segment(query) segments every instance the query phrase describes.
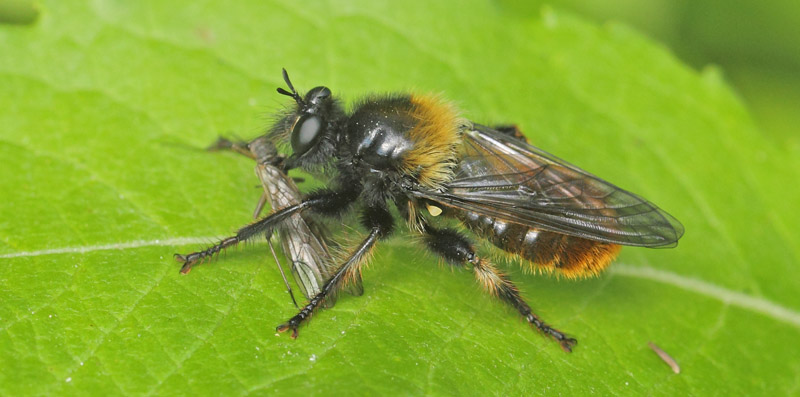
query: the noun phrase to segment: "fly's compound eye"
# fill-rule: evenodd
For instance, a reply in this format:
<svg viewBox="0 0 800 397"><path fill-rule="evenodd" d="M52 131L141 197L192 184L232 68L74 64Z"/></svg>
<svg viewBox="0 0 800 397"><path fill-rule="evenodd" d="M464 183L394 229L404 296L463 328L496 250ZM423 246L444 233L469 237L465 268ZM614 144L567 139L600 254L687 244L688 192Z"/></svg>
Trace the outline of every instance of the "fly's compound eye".
<svg viewBox="0 0 800 397"><path fill-rule="evenodd" d="M301 155L317 144L322 136L322 122L321 118L315 115L306 113L300 116L294 125L291 137L291 145L295 155Z"/></svg>

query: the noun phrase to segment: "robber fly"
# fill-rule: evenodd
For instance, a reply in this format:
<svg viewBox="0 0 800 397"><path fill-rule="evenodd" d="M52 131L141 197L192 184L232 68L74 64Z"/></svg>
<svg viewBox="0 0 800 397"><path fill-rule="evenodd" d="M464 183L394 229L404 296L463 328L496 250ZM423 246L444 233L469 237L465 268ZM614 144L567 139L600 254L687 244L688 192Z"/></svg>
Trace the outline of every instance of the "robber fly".
<svg viewBox="0 0 800 397"><path fill-rule="evenodd" d="M277 227L280 244L285 256L290 261L293 278L306 298L310 299L321 291L321 287L332 271L334 265L329 246L332 242L321 225L313 220L308 214L297 214ZM284 159L277 151L273 143L264 136L260 136L249 143L231 141L222 137L209 147L209 151L230 150L255 160L257 164L255 171L261 182L264 191L252 216L257 219L267 203L273 208L282 208L297 204L301 201L302 196L293 179L287 176L280 167ZM274 259L282 276L293 303L297 306L292 290L272 245L271 234L266 235L267 240ZM361 295L363 291L360 280L347 290L354 295ZM185 262L180 272L186 275L191 269L195 262ZM326 307L332 307L335 302L335 296L325 302Z"/></svg>
<svg viewBox="0 0 800 397"><path fill-rule="evenodd" d="M395 221L389 206L395 206L412 231L420 235L429 249L455 267L469 266L486 290L515 308L535 328L557 341L565 351L571 351L577 341L547 324L532 311L508 276L475 250L466 233L447 226L443 218L458 219L470 233L490 241L500 249L528 260L533 268L571 278L597 275L611 263L622 245L650 247L674 247L684 230L677 220L653 204L521 140L510 133L478 124L462 118L454 107L436 96L413 94L368 95L347 112L328 87L318 86L302 96L295 90L285 70L282 75L289 89L278 88L278 93L291 97L295 103L281 114L267 134L275 143L289 142L292 152L283 165L285 169L299 168L329 175L329 187L307 193L301 202L279 209L270 215L240 229L237 234L203 251L178 256L186 264L197 262L223 248L251 238L284 223L295 214L309 212L322 216L337 216L356 209L368 235L330 275L322 287L295 316L276 328L280 332L291 330L294 339L300 327L325 300L346 285L359 281L362 267L374 245L394 233Z"/></svg>

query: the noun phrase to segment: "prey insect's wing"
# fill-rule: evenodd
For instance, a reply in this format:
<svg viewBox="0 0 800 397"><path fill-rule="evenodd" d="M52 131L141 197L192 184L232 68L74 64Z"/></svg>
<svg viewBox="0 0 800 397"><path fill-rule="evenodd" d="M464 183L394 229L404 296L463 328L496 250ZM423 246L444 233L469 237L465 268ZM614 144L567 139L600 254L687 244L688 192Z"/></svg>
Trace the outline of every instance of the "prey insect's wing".
<svg viewBox="0 0 800 397"><path fill-rule="evenodd" d="M277 228L282 248L285 255L291 262L291 271L296 282L308 300L320 292L324 283L333 272L335 265L330 253L329 246L324 230L308 214L297 214L288 219ZM301 198L301 194L292 180L281 169L261 162L256 169L265 191L267 199L273 209L284 208L299 203ZM335 297L330 297L325 301L325 307L331 307L335 302ZM357 292L361 287L359 279L352 290Z"/></svg>
<svg viewBox="0 0 800 397"><path fill-rule="evenodd" d="M300 287L305 297L309 299L317 294L321 289L332 262L327 246L324 240L319 234L312 232L310 225L302 215L294 215L279 226L278 231L281 245L285 255L291 263L291 271L296 282ZM276 167L262 163L257 166L257 173L266 193L267 200L273 209L286 207L298 203L301 196L299 191L289 177Z"/></svg>
<svg viewBox="0 0 800 397"><path fill-rule="evenodd" d="M485 126L475 124L464 131L460 159L455 171L455 178L447 184L443 192L419 191L415 195L447 206L563 234L616 244L651 247L667 247L676 245L684 230L682 225L673 217L644 199L609 183L536 147Z"/></svg>

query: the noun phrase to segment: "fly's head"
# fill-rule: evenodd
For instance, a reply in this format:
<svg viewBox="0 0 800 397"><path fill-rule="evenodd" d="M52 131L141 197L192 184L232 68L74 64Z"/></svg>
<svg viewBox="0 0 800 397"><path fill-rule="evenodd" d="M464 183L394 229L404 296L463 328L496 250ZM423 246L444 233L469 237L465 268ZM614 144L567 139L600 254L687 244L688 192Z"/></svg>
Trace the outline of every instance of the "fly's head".
<svg viewBox="0 0 800 397"><path fill-rule="evenodd" d="M294 88L284 68L283 77L290 91L280 88L276 89L280 94L288 96L295 100L296 106L293 112L284 118L283 124L292 148L292 154L287 160L286 169L297 167L311 169L322 166L331 161L335 153L334 145L336 140L337 128L341 125L345 115L341 105L333 97L330 89L323 86L314 87L302 97Z"/></svg>

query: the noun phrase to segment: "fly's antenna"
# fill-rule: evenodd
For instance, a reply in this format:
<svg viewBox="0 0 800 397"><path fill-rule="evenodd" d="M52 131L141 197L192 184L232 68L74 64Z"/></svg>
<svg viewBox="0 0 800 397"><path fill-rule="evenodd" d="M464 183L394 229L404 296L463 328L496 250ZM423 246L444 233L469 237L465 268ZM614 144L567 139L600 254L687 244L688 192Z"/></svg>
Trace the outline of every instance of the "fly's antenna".
<svg viewBox="0 0 800 397"><path fill-rule="evenodd" d="M287 72L285 68L282 69L283 78L289 88L292 91L290 92L282 88L277 88L277 92L284 95L291 97L302 107L306 105L300 95L298 94L290 80Z"/></svg>

